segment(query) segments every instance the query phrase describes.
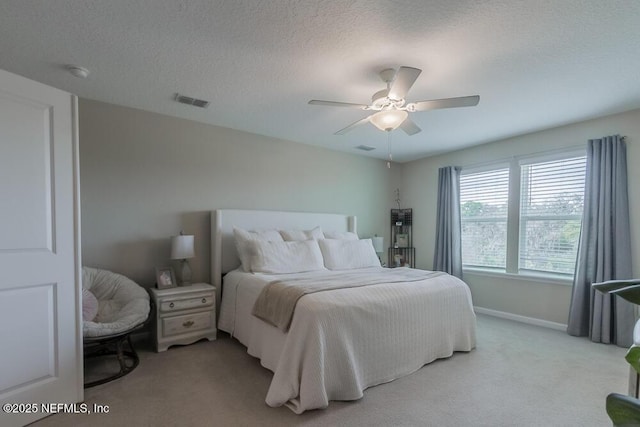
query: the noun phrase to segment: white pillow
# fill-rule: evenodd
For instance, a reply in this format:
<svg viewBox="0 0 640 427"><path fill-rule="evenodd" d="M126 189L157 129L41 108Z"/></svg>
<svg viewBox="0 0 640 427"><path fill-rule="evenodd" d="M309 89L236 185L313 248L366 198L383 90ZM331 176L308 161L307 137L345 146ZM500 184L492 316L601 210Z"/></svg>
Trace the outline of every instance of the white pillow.
<svg viewBox="0 0 640 427"><path fill-rule="evenodd" d="M371 239L352 240L326 239L318 241L324 260L325 267L331 270L343 270L370 267L380 267L380 262L375 252Z"/></svg>
<svg viewBox="0 0 640 427"><path fill-rule="evenodd" d="M251 254L251 271L255 272L270 273L294 273L312 271L325 270L321 251L316 240L292 241L282 241L284 242L254 240L249 243Z"/></svg>
<svg viewBox="0 0 640 427"><path fill-rule="evenodd" d="M345 232L327 231L329 232L324 232L324 238L327 239L353 240L357 240L359 239L357 234L353 232Z"/></svg>
<svg viewBox="0 0 640 427"><path fill-rule="evenodd" d="M310 230L280 230L281 235L285 241L293 241L316 240L324 239L324 235L322 231L321 227L316 227Z"/></svg>
<svg viewBox="0 0 640 427"><path fill-rule="evenodd" d="M250 232L240 228L234 227L233 230L237 252L241 262L242 269L247 272L251 271L251 254L248 246L250 242L255 240L266 241L283 241L282 237L277 230L253 231Z"/></svg>
<svg viewBox="0 0 640 427"><path fill-rule="evenodd" d="M87 289L82 288L82 313L83 321L93 321L96 316L98 312L99 307L99 303L97 299L94 294Z"/></svg>

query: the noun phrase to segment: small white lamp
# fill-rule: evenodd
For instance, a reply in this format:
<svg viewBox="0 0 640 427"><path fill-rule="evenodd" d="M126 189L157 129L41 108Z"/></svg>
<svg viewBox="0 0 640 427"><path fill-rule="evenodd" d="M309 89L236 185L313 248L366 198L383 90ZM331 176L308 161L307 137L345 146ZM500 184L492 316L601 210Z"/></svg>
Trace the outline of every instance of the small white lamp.
<svg viewBox="0 0 640 427"><path fill-rule="evenodd" d="M379 236L375 235L377 236L372 237L372 242L374 249L378 256L381 261L382 252L383 253L384 251L384 241L383 237Z"/></svg>
<svg viewBox="0 0 640 427"><path fill-rule="evenodd" d="M195 256L194 245L194 235L183 235L182 230L180 235L171 237L171 259L178 259L182 260L181 273L181 286L186 286L191 284L192 274L191 269L187 260L188 258L192 258Z"/></svg>

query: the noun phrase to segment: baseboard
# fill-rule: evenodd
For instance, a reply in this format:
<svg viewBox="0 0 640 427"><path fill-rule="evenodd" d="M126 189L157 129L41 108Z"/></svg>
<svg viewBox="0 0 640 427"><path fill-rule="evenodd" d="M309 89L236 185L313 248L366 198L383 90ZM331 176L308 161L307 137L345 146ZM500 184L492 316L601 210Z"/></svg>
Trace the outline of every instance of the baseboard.
<svg viewBox="0 0 640 427"><path fill-rule="evenodd" d="M515 321L519 322L548 328L561 331L566 331L568 325L555 322L529 317L519 315L511 313L494 310L481 307L474 306L474 311L479 314L483 314L491 316Z"/></svg>

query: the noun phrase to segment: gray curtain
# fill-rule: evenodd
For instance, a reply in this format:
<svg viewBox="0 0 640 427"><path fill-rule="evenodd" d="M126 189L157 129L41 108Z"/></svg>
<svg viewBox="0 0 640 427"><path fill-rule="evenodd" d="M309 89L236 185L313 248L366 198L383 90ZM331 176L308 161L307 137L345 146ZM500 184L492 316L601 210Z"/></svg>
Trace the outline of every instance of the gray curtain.
<svg viewBox="0 0 640 427"><path fill-rule="evenodd" d="M439 169L438 188L437 221L436 239L433 266L434 270L446 272L462 279L461 231L460 196L460 167L444 167Z"/></svg>
<svg viewBox="0 0 640 427"><path fill-rule="evenodd" d="M625 144L618 135L588 141L584 209L567 332L576 336L589 336L593 342L612 343L625 347L631 346L633 340L634 314L633 305L618 297L594 291L591 286L592 283L616 279L630 279L632 272L627 180L626 151Z"/></svg>

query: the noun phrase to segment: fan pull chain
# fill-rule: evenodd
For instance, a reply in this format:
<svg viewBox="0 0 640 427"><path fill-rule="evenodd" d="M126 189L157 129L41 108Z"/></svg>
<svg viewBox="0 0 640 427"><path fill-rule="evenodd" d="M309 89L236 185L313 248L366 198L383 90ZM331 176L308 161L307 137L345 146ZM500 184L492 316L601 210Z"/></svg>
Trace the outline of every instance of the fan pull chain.
<svg viewBox="0 0 640 427"><path fill-rule="evenodd" d="M389 131L387 131L388 135L388 155L387 168L390 169L391 167L391 161L393 161L391 150L391 132Z"/></svg>

